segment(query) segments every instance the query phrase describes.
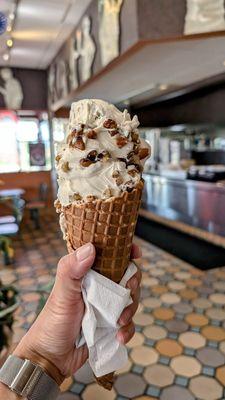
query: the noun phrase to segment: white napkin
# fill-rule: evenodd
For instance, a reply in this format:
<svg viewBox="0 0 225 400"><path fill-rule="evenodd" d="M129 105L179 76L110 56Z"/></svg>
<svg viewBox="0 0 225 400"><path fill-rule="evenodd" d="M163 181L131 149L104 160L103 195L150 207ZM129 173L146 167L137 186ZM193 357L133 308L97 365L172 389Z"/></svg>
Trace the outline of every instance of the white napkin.
<svg viewBox="0 0 225 400"><path fill-rule="evenodd" d="M84 317L82 323L82 333L76 344L77 348L81 346L86 342L89 350L89 363L96 377L99 377L122 368L127 362L127 348L115 338L119 328L117 322L125 307L132 303L130 294L130 290L125 288L127 282L137 271L135 264L131 262L127 270L119 285L91 269L82 280L82 293L86 308Z"/></svg>

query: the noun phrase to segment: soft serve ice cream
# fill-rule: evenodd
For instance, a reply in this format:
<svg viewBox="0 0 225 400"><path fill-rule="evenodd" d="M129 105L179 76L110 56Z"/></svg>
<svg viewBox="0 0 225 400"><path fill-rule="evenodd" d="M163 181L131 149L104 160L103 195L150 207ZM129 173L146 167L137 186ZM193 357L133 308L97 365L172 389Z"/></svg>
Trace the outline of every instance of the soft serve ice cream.
<svg viewBox="0 0 225 400"><path fill-rule="evenodd" d="M125 191L131 191L141 179L143 165L150 152L150 148L146 142L139 138L139 134L137 128L139 124L137 117L131 118L127 110L121 112L115 106L101 100L82 100L72 104L67 135L64 141L57 146L56 167L58 175L58 198L56 207L67 206L74 202L79 202L92 201L98 199L108 199L115 196L119 196Z"/></svg>

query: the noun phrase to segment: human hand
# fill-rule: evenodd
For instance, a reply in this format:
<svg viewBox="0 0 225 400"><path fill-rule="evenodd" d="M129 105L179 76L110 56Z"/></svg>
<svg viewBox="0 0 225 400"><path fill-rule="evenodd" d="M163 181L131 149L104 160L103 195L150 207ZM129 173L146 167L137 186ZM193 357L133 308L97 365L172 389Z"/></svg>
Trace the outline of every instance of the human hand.
<svg viewBox="0 0 225 400"><path fill-rule="evenodd" d="M88 349L85 345L77 349L74 344L80 332L83 317L85 309L81 291L81 283L84 276L92 266L95 258L95 247L89 242L75 251L75 252L65 256L59 261L55 283L47 302L41 313L17 347L14 354L22 358L26 358L40 365L56 380L58 384L61 384L65 377L75 373L84 363L88 357ZM141 272L139 271L127 282L127 287L131 289L131 295L133 299L133 303L124 310L118 322L121 326L117 336L118 340L123 343L127 343L132 337L135 331L132 318L138 306L139 294L139 289L141 278ZM137 246L133 244L131 258L137 258L141 256L141 252Z"/></svg>

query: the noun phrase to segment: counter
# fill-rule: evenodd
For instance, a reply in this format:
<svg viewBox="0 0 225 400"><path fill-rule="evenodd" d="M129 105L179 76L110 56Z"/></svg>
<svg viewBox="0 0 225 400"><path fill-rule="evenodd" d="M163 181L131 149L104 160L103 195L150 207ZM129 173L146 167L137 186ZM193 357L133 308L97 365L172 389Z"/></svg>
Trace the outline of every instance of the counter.
<svg viewBox="0 0 225 400"><path fill-rule="evenodd" d="M200 238L206 240L219 246L225 247L225 185L222 183L211 183L173 178L169 178L161 175L147 173L144 174L145 184L142 207L140 214L144 217L160 222L189 234Z"/></svg>

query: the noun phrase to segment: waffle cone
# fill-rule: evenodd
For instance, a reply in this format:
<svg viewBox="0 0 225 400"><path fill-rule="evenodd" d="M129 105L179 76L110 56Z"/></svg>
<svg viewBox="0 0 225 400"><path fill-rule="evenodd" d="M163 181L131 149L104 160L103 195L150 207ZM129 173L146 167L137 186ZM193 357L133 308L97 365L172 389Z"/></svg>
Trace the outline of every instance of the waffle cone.
<svg viewBox="0 0 225 400"><path fill-rule="evenodd" d="M79 204L75 203L63 208L63 212L66 220L67 240L68 251L71 252L90 241L94 244L96 251L96 257L93 269L110 279L118 283L121 279L129 264L131 248L141 200L143 186L143 182L140 182L130 193L125 191L121 197L114 197L107 200L98 200Z"/></svg>
<svg viewBox="0 0 225 400"><path fill-rule="evenodd" d="M96 252L95 262L92 268L101 274L118 283L122 278L127 268L129 263L132 243L140 205L143 187L143 180L130 192L124 192L122 196L110 198L109 200L99 200L79 204L75 203L63 208L63 212L66 220L67 242L68 251L71 252L88 242L92 242L95 246ZM112 389L114 378L113 372L104 376L96 378L98 384L108 390Z"/></svg>

